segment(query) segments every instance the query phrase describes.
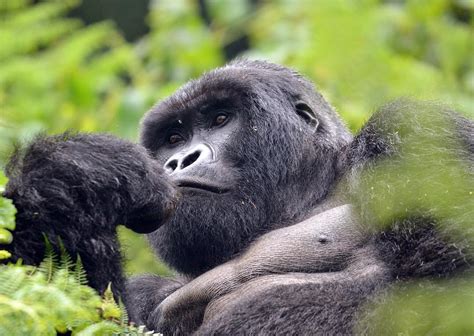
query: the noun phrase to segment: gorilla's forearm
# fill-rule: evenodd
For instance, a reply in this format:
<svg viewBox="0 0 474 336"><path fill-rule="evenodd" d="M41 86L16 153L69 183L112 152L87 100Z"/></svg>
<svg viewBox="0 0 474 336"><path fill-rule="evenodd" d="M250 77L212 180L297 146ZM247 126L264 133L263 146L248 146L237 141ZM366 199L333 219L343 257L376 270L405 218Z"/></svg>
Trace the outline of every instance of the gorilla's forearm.
<svg viewBox="0 0 474 336"><path fill-rule="evenodd" d="M175 195L174 189L162 172L161 168L150 158L142 147L108 135L64 134L50 137L42 136L35 139L32 143L16 152L6 169L6 175L10 178L4 195L8 198L12 199L18 211L16 220L17 224L12 244L6 247L11 251L14 259L22 258L25 264L38 264L44 256L44 233L56 248L59 236L73 258L80 255L88 275L90 285L99 291L103 291L111 280L115 294L122 294L124 289L120 250L116 234L117 225L124 224L137 231L147 232L154 229L162 223L172 209Z"/></svg>
<svg viewBox="0 0 474 336"><path fill-rule="evenodd" d="M357 218L350 205L344 205L328 210L295 225L273 231L264 235L251 245L249 249L240 256L198 277L172 294L164 300L157 311L163 324L153 327L161 327L165 330L175 330L176 326L167 329L166 324L178 320L183 321L182 315L183 311L192 310L201 317L209 302L216 300L220 302L220 297L238 297L241 292L241 288L247 288L252 279L259 277L264 281L268 280L267 286L284 279L284 277L270 275L294 272L314 273L309 278L299 275L294 277L295 281L323 282L327 278L343 276L344 272L358 272L363 268L353 262L366 240L366 236L361 231ZM293 276L289 277L293 282Z"/></svg>
<svg viewBox="0 0 474 336"><path fill-rule="evenodd" d="M172 279L168 278L164 278L156 275L147 274L147 275L136 276L128 279L126 286L128 295L129 311L129 319L138 325L153 325L154 312L159 305L165 298L185 284L185 280L176 278Z"/></svg>
<svg viewBox="0 0 474 336"><path fill-rule="evenodd" d="M354 256L351 266L342 271L322 273L293 273L263 276L250 281L236 290L211 302L206 309L202 324L193 335L226 335L239 334L243 329L246 334L257 335L264 335L278 333L294 335L352 335L354 325L359 315L361 306L366 303L377 293L384 288L389 277L389 270L375 258L370 246L359 250Z"/></svg>

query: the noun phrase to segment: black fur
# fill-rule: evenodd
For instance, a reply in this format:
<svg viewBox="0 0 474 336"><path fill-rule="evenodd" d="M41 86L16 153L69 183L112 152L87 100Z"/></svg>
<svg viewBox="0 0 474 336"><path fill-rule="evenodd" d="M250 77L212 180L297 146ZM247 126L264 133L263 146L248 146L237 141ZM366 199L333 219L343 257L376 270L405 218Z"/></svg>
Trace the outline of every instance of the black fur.
<svg viewBox="0 0 474 336"><path fill-rule="evenodd" d="M168 217L173 205L175 194L174 189L162 173L162 168L149 158L145 150L141 147L107 135L64 134L52 137L40 136L24 149L17 150L6 170L9 179L4 196L11 199L18 210L13 242L9 245L0 247L12 251L13 261L21 257L25 264L38 265L44 256L44 233L57 249L59 237L72 257L80 255L91 286L102 293L110 281L116 297L121 296L125 293L120 250L116 232L117 225L124 224L139 231L150 231Z"/></svg>

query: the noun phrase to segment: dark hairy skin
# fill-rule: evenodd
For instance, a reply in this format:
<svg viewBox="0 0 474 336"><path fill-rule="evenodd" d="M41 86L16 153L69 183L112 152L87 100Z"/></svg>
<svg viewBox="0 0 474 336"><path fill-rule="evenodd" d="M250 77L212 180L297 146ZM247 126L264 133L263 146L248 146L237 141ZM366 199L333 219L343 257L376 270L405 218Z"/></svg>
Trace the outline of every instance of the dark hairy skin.
<svg viewBox="0 0 474 336"><path fill-rule="evenodd" d="M304 78L286 68L264 62L243 60L215 70L187 84L176 93L153 108L143 119L141 142L167 170L174 181L195 181L177 185L183 194L172 217L148 237L160 256L180 273L193 280L172 294L173 280L149 276L132 278L129 283L133 308L140 312L132 316L138 322L168 335L186 335L194 332L200 335L257 334L351 334L362 305L394 281L419 277L446 277L468 268L469 261L461 244L453 244L438 231L435 220L417 216L397 219L384 232L374 233L363 230L364 222L346 205L355 189L361 170L370 170L372 164L385 157L397 159L402 142L396 125L402 119L410 103L402 101L388 105L373 116L356 137L352 137L335 112ZM453 123L463 144L459 154L460 160L472 160L474 123L450 111L439 111ZM334 188L343 181L348 185L342 193ZM222 114L226 117L222 125L215 124ZM326 228L321 238L316 228ZM433 134L446 131L433 129ZM155 293L145 297L142 292Z"/></svg>
<svg viewBox="0 0 474 336"><path fill-rule="evenodd" d="M12 252L12 262L21 257L25 264L38 265L44 257L45 242L43 232L54 247L58 248L58 238L60 238L71 257L80 256L88 276L89 284L101 293L106 289L110 281L115 295L125 300L125 279L122 271L120 246L116 234L116 226L123 224L133 230L144 233L152 231L171 214L175 201L176 191L166 178L161 167L156 164L141 147L108 135L65 134L51 137L40 136L31 144L17 151L7 167L6 175L10 178L3 196L12 199L18 211L13 243L3 247Z"/></svg>

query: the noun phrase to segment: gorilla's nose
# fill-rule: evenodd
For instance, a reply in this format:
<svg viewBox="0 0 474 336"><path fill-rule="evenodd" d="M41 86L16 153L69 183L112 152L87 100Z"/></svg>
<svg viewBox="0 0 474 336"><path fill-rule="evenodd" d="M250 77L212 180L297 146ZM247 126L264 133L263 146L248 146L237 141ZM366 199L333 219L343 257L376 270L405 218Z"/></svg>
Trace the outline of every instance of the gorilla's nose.
<svg viewBox="0 0 474 336"><path fill-rule="evenodd" d="M164 165L165 171L169 174L175 173L186 169L198 166L205 163L211 162L214 158L213 152L211 148L205 144L199 144L192 147L183 152L177 153L170 157Z"/></svg>

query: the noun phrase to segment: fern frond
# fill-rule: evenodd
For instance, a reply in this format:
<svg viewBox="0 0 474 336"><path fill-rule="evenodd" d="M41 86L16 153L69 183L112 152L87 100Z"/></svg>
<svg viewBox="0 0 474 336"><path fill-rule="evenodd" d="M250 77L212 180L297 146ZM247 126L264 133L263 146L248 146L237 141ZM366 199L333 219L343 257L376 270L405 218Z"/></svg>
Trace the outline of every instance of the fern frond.
<svg viewBox="0 0 474 336"><path fill-rule="evenodd" d="M115 303L115 299L114 299L112 290L112 286L111 282L109 282L107 287L105 291L104 290L103 299L102 301L105 303Z"/></svg>
<svg viewBox="0 0 474 336"><path fill-rule="evenodd" d="M96 323L88 326L88 327L77 333L75 335L79 336L102 335L124 335L122 328L121 328L116 324L112 322L108 321L103 321Z"/></svg>
<svg viewBox="0 0 474 336"><path fill-rule="evenodd" d="M121 317L121 310L119 306L115 301L111 287L111 283L109 283L103 295L101 308L102 316L104 319L114 321L120 321Z"/></svg>
<svg viewBox="0 0 474 336"><path fill-rule="evenodd" d="M119 298L118 306L120 310L121 316L120 314L120 319L119 324L122 326L127 326L129 323L129 316L125 306L122 300L120 299Z"/></svg>
<svg viewBox="0 0 474 336"><path fill-rule="evenodd" d="M25 272L19 267L10 266L2 265L0 268L0 295L11 296L18 288L22 287L27 280Z"/></svg>
<svg viewBox="0 0 474 336"><path fill-rule="evenodd" d="M52 280L55 272L58 266L58 257L52 245L46 235L44 235L45 243L45 257L38 267L38 272L43 273L49 283Z"/></svg>
<svg viewBox="0 0 474 336"><path fill-rule="evenodd" d="M58 237L59 249L60 255L59 268L68 271L68 273L73 270L74 264L74 263L71 257L67 251L65 247L63 242L60 237Z"/></svg>
<svg viewBox="0 0 474 336"><path fill-rule="evenodd" d="M76 282L81 285L87 285L88 283L87 274L85 270L84 269L80 255L78 255L76 261L74 269L74 273L73 276Z"/></svg>

